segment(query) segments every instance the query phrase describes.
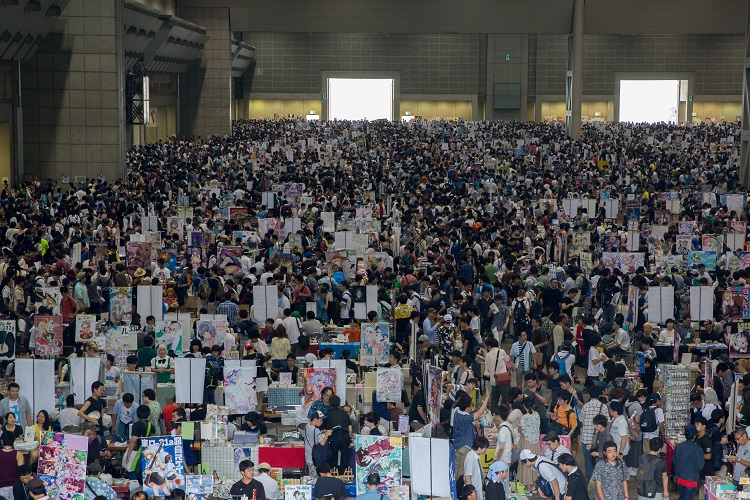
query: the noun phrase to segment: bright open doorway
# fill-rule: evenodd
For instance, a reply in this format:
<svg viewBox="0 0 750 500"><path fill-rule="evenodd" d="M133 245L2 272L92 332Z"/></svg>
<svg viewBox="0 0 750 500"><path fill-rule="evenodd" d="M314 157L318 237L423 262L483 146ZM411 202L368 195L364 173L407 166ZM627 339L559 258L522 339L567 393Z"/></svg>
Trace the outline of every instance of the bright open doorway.
<svg viewBox="0 0 750 500"><path fill-rule="evenodd" d="M360 120L364 119L371 120L384 119L393 120L394 79L328 78L328 119L351 120Z"/></svg>
<svg viewBox="0 0 750 500"><path fill-rule="evenodd" d="M677 123L680 98L681 80L620 80L619 121L624 122L664 122Z"/></svg>

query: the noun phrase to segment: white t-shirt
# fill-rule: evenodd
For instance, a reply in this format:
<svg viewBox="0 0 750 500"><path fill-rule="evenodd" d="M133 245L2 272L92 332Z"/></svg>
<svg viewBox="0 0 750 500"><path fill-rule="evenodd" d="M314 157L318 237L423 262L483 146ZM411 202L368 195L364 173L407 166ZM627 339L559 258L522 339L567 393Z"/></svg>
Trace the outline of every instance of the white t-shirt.
<svg viewBox="0 0 750 500"><path fill-rule="evenodd" d="M121 376L121 372L119 368L115 366L113 366L108 369L105 369L105 383L115 383L117 379Z"/></svg>
<svg viewBox="0 0 750 500"><path fill-rule="evenodd" d="M650 432L643 432L644 439L651 439L659 437L659 431L658 424L665 422L664 414L662 408L655 408L654 411L657 424L657 430Z"/></svg>
<svg viewBox="0 0 750 500"><path fill-rule="evenodd" d="M628 453L630 445L629 439L626 439L626 443L624 449L621 448L621 440L623 436L627 436L629 433L627 418L623 415L619 415L612 423L610 427L610 431L618 449L618 453L625 455Z"/></svg>
<svg viewBox="0 0 750 500"><path fill-rule="evenodd" d="M504 446L502 455L499 459L510 465L512 461L511 457L512 455L513 437L511 429L507 423L504 423L499 426L498 433L496 451L495 457L498 457L497 452L501 443Z"/></svg>
<svg viewBox="0 0 750 500"><path fill-rule="evenodd" d="M588 366L587 375L591 377L597 377L600 375L604 374L603 362L598 363L594 363L594 360L599 359L602 355L596 347L592 346L589 351L588 358Z"/></svg>

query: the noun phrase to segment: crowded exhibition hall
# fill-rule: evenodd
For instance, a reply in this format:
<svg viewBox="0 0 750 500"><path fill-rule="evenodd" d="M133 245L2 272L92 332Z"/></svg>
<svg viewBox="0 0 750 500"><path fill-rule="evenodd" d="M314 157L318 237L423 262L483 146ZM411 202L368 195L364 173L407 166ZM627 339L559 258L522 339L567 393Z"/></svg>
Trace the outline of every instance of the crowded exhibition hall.
<svg viewBox="0 0 750 500"><path fill-rule="evenodd" d="M0 0L0 500L347 500L712 500L750 500L750 75L748 1L477 0L461 6L398 0Z"/></svg>

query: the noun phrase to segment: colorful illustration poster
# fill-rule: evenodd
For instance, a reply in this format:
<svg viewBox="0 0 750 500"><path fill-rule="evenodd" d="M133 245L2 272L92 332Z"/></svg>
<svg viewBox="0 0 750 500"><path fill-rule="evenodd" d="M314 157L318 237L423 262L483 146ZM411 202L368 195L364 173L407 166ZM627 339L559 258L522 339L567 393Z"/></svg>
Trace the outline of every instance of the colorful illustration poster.
<svg viewBox="0 0 750 500"><path fill-rule="evenodd" d="M602 265L607 268L612 269L618 269L622 272L628 274L634 274L637 268L645 265L645 254L637 252L606 252L602 254Z"/></svg>
<svg viewBox="0 0 750 500"><path fill-rule="evenodd" d="M104 327L102 331L102 336L104 337L107 350L114 351L133 351L137 350L137 332L139 331L138 326L132 326L114 326Z"/></svg>
<svg viewBox="0 0 750 500"><path fill-rule="evenodd" d="M75 338L76 342L86 342L93 341L96 331L96 315L84 314L78 314L76 317L76 325Z"/></svg>
<svg viewBox="0 0 750 500"><path fill-rule="evenodd" d="M747 269L750 265L750 252L738 252L739 262L739 268L742 269Z"/></svg>
<svg viewBox="0 0 750 500"><path fill-rule="evenodd" d="M695 221L678 221L677 225L678 229L678 233L681 235L692 235L695 229L696 223Z"/></svg>
<svg viewBox="0 0 750 500"><path fill-rule="evenodd" d="M294 484L296 485L287 484L284 488L284 500L312 500L312 485L308 485Z"/></svg>
<svg viewBox="0 0 750 500"><path fill-rule="evenodd" d="M588 251L590 244L590 237L591 233L588 231L577 231L573 233L571 249L572 256L578 255L583 251Z"/></svg>
<svg viewBox="0 0 750 500"><path fill-rule="evenodd" d="M717 253L714 251L692 251L688 253L688 266L692 269L697 269L700 264L705 265L707 271L714 271L716 268L716 263Z"/></svg>
<svg viewBox="0 0 750 500"><path fill-rule="evenodd" d="M207 265L206 253L204 248L199 246L192 246L187 248L186 253L186 261L192 265L194 269L198 269L198 267Z"/></svg>
<svg viewBox="0 0 750 500"><path fill-rule="evenodd" d="M426 398L429 421L432 423L436 423L440 421L439 416L441 407L442 385L442 370L438 367L433 367L427 364L426 374L427 376L427 393L425 394Z"/></svg>
<svg viewBox="0 0 750 500"><path fill-rule="evenodd" d="M680 234L675 236L676 253L680 255L685 255L691 250L692 244L692 236L685 234Z"/></svg>
<svg viewBox="0 0 750 500"><path fill-rule="evenodd" d="M248 216L248 207L233 206L229 208L229 220L240 220Z"/></svg>
<svg viewBox="0 0 750 500"><path fill-rule="evenodd" d="M35 353L41 356L48 356L61 354L63 346L63 320L62 316L50 315L36 315L34 318L34 326L35 330L32 334L36 344Z"/></svg>
<svg viewBox="0 0 750 500"><path fill-rule="evenodd" d="M749 292L750 288L746 287L729 287L722 293L721 314L723 321L728 321L738 319L750 319Z"/></svg>
<svg viewBox="0 0 750 500"><path fill-rule="evenodd" d="M621 238L619 234L611 233L607 234L603 234L601 238L603 252L619 252L621 249Z"/></svg>
<svg viewBox="0 0 750 500"><path fill-rule="evenodd" d="M218 264L224 271L227 275L232 275L241 270L242 246L226 246L219 249L218 260Z"/></svg>
<svg viewBox="0 0 750 500"><path fill-rule="evenodd" d="M132 287L110 287L110 320L114 325L123 324L130 325L132 318Z"/></svg>
<svg viewBox="0 0 750 500"><path fill-rule="evenodd" d="M330 387L336 390L336 372L335 368L306 368L305 373L303 403L306 408L313 404L317 400L321 399L321 393L326 387Z"/></svg>
<svg viewBox="0 0 750 500"><path fill-rule="evenodd" d="M168 350L172 350L176 353L181 353L183 349L183 328L187 328L188 326L179 321L161 321L156 323L155 327L155 332L157 344L165 344Z"/></svg>
<svg viewBox="0 0 750 500"><path fill-rule="evenodd" d="M173 235L177 235L180 240L183 239L183 229L184 231L183 219L179 217L169 217L167 220L167 236L170 240Z"/></svg>
<svg viewBox="0 0 750 500"><path fill-rule="evenodd" d="M747 234L747 222L742 222L733 220L729 222L729 229L731 233Z"/></svg>
<svg viewBox="0 0 750 500"><path fill-rule="evenodd" d="M390 345L389 340L389 331L390 325L387 323L362 323L361 328L360 364L363 366L374 366L387 363L388 361Z"/></svg>
<svg viewBox="0 0 750 500"><path fill-rule="evenodd" d="M62 295L59 287L37 287L35 290L35 304L38 310L41 307L45 307L50 309L53 315L60 315L60 304L62 299ZM70 289L72 295L72 288L71 290Z"/></svg>
<svg viewBox="0 0 750 500"><path fill-rule="evenodd" d="M211 347L215 345L224 346L226 335L228 328L228 324L226 320L199 320L196 324L196 337L201 341L203 346Z"/></svg>
<svg viewBox="0 0 750 500"><path fill-rule="evenodd" d="M46 432L41 437L38 466L38 477L44 482L49 499L62 500L84 500L88 449L88 438L84 436L50 432Z"/></svg>
<svg viewBox="0 0 750 500"><path fill-rule="evenodd" d="M185 477L187 500L201 500L206 499L214 494L213 490L214 484L212 475L186 475Z"/></svg>
<svg viewBox="0 0 750 500"><path fill-rule="evenodd" d="M741 320L728 322L724 325L725 337L725 341L729 348L729 353L730 359L739 358L750 358L750 321Z"/></svg>
<svg viewBox="0 0 750 500"><path fill-rule="evenodd" d="M16 320L0 320L0 361L11 360L15 358L16 334Z"/></svg>
<svg viewBox="0 0 750 500"><path fill-rule="evenodd" d="M701 243L702 247L701 250L706 251L712 251L718 253L722 251L724 244L724 235L702 235L701 239Z"/></svg>
<svg viewBox="0 0 750 500"><path fill-rule="evenodd" d="M239 464L244 460L251 460L258 464L258 454L257 447L237 447L233 448L234 452L234 471L239 475L241 474L239 470Z"/></svg>
<svg viewBox="0 0 750 500"><path fill-rule="evenodd" d="M377 372L376 383L377 398L378 402L400 402L403 388L403 371L399 368L378 368Z"/></svg>
<svg viewBox="0 0 750 500"><path fill-rule="evenodd" d="M226 405L229 407L230 414L245 414L256 409L257 405L256 382L255 378L256 370L253 366L245 368L225 368L224 375L224 392Z"/></svg>
<svg viewBox="0 0 750 500"><path fill-rule="evenodd" d="M152 242L142 242L128 241L126 244L126 265L129 273L132 274L139 268L146 269L150 268L152 260L151 252Z"/></svg>
<svg viewBox="0 0 750 500"><path fill-rule="evenodd" d="M402 484L402 441L400 437L356 435L355 442L356 490L358 495L363 494L367 489L365 482L369 474L378 473L381 479L379 490L383 494L387 493L388 487Z"/></svg>
<svg viewBox="0 0 750 500"><path fill-rule="evenodd" d="M182 436L164 436L166 437L142 438L142 454L141 458L143 489L150 496L170 496L173 489L178 488L184 488L184 475L185 477Z"/></svg>

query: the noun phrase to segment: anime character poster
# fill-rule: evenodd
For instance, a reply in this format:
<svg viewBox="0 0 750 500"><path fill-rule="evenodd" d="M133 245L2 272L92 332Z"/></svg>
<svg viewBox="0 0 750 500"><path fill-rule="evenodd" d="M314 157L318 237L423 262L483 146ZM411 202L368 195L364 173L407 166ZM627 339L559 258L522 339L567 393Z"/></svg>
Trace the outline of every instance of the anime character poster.
<svg viewBox="0 0 750 500"><path fill-rule="evenodd" d="M697 269L700 264L705 265L707 271L714 271L716 268L716 263L717 253L714 251L692 251L688 253L688 267L692 269Z"/></svg>
<svg viewBox="0 0 750 500"><path fill-rule="evenodd" d="M16 332L16 320L0 320L0 361L11 360L15 358Z"/></svg>
<svg viewBox="0 0 750 500"><path fill-rule="evenodd" d="M677 225L678 229L678 233L681 235L692 235L695 229L696 223L695 221L678 221Z"/></svg>
<svg viewBox="0 0 750 500"><path fill-rule="evenodd" d="M441 407L442 385L442 370L438 367L433 367L428 364L426 368L427 387L428 391L425 395L427 404L427 411L430 423L436 423L440 421L439 416Z"/></svg>
<svg viewBox="0 0 750 500"><path fill-rule="evenodd" d="M96 316L87 314L78 314L76 317L76 325L75 338L76 342L88 342L93 340L96 333Z"/></svg>
<svg viewBox="0 0 750 500"><path fill-rule="evenodd" d="M668 210L656 210L654 213L654 223L661 225L670 225L672 218L672 213Z"/></svg>
<svg viewBox="0 0 750 500"><path fill-rule="evenodd" d="M637 268L644 265L645 261L645 257L644 253L623 252L606 252L602 254L602 265L607 268L612 269L618 269L624 273L631 274L635 273Z"/></svg>
<svg viewBox="0 0 750 500"><path fill-rule="evenodd" d="M248 207L233 206L229 208L229 220L241 220L248 215Z"/></svg>
<svg viewBox="0 0 750 500"><path fill-rule="evenodd" d="M388 362L390 343L389 345L389 331L390 325L387 323L363 323L361 326L361 337L360 364L363 366L374 366Z"/></svg>
<svg viewBox="0 0 750 500"><path fill-rule="evenodd" d="M54 315L36 315L34 319L34 327L35 329L34 336L36 343L35 354L42 356L48 356L61 354L63 345L63 320L62 316Z"/></svg>
<svg viewBox="0 0 750 500"><path fill-rule="evenodd" d="M207 263L205 251L206 250L202 247L197 246L187 247L186 254L186 261L192 265L194 270L201 266L205 266Z"/></svg>
<svg viewBox="0 0 750 500"><path fill-rule="evenodd" d="M679 234L675 236L676 253L680 255L685 255L691 250L692 244L692 236L684 234Z"/></svg>
<svg viewBox="0 0 750 500"><path fill-rule="evenodd" d="M110 320L114 325L123 324L129 325L132 320L132 287L110 287Z"/></svg>
<svg viewBox="0 0 750 500"><path fill-rule="evenodd" d="M184 464L182 436L164 436L166 437L142 438L142 452L141 459L143 486L143 490L151 496L170 496L173 489L178 488L184 488Z"/></svg>
<svg viewBox="0 0 750 500"><path fill-rule="evenodd" d="M139 330L138 326L124 326L121 325L117 326L105 326L102 331L102 336L105 340L106 346L109 351L133 351L137 350L137 333Z"/></svg>
<svg viewBox="0 0 750 500"><path fill-rule="evenodd" d="M374 234L378 235L381 231L381 221L377 219L368 218L370 219L362 219L357 221L357 229L359 233L366 234Z"/></svg>
<svg viewBox="0 0 750 500"><path fill-rule="evenodd" d="M155 323L155 333L157 344L165 344L168 350L172 350L176 353L181 353L183 349L183 329L186 325L179 321L161 321Z"/></svg>
<svg viewBox="0 0 750 500"><path fill-rule="evenodd" d="M202 343L203 347L211 347L215 345L224 346L226 335L228 328L228 324L226 320L199 320L196 324L196 336Z"/></svg>
<svg viewBox="0 0 750 500"><path fill-rule="evenodd" d="M571 249L572 256L579 255L583 251L588 251L590 243L590 237L591 233L588 231L577 231L573 233Z"/></svg>
<svg viewBox="0 0 750 500"><path fill-rule="evenodd" d="M706 251L712 251L718 254L722 251L724 244L724 235L702 235L701 244L702 245L701 250Z"/></svg>
<svg viewBox="0 0 750 500"><path fill-rule="evenodd" d="M728 287L722 294L721 313L722 319L725 321L740 319L750 319L750 315L749 294L750 288L746 287Z"/></svg>
<svg viewBox="0 0 750 500"><path fill-rule="evenodd" d="M185 477L187 500L203 500L203 499L213 495L213 490L214 484L212 475L186 475Z"/></svg>
<svg viewBox="0 0 750 500"><path fill-rule="evenodd" d="M108 244L103 242L89 242L89 259L90 265L95 266L101 261L107 262Z"/></svg>
<svg viewBox="0 0 750 500"><path fill-rule="evenodd" d="M242 246L226 246L219 249L218 260L218 264L224 271L227 275L232 275L241 270Z"/></svg>
<svg viewBox="0 0 750 500"><path fill-rule="evenodd" d="M747 234L747 222L742 222L733 220L728 223L730 233Z"/></svg>
<svg viewBox="0 0 750 500"><path fill-rule="evenodd" d="M619 252L621 249L621 238L619 234L610 233L606 234L603 234L601 238L603 252Z"/></svg>
<svg viewBox="0 0 750 500"><path fill-rule="evenodd" d="M310 484L305 485L298 484L294 485L285 485L284 490L284 500L312 500L312 485Z"/></svg>
<svg viewBox="0 0 750 500"><path fill-rule="evenodd" d="M173 235L177 235L180 240L184 239L183 238L184 230L183 219L180 217L169 217L167 220L167 236L170 240Z"/></svg>
<svg viewBox="0 0 750 500"><path fill-rule="evenodd" d="M150 267L152 262L151 249L152 245L151 242L140 242L128 241L126 244L126 265L129 273L132 274L139 268L146 269Z"/></svg>
<svg viewBox="0 0 750 500"><path fill-rule="evenodd" d="M226 404L229 408L230 415L245 414L256 409L257 405L257 400L255 374L255 368L248 367L246 368L239 368L225 369L223 382L225 399Z"/></svg>
<svg viewBox="0 0 750 500"><path fill-rule="evenodd" d="M741 269L745 269L749 267L750 267L750 252L738 252L739 262L739 268Z"/></svg>
<svg viewBox="0 0 750 500"><path fill-rule="evenodd" d="M188 243L190 246L194 246L198 247L205 246L204 237L203 232L199 231L194 231L189 233L188 238Z"/></svg>
<svg viewBox="0 0 750 500"><path fill-rule="evenodd" d="M305 373L303 401L303 407L308 408L316 401L320 399L322 391L327 387L332 387L336 392L336 372L335 368L306 368Z"/></svg>
<svg viewBox="0 0 750 500"><path fill-rule="evenodd" d="M37 308L44 307L51 309L53 315L60 315L60 304L62 299L62 295L59 287L37 287L35 290L35 304Z"/></svg>
<svg viewBox="0 0 750 500"><path fill-rule="evenodd" d="M401 368L378 368L376 378L376 384L377 398L378 402L397 402L401 401L401 395L403 388L403 374Z"/></svg>
<svg viewBox="0 0 750 500"><path fill-rule="evenodd" d="M300 201L299 200L304 192L305 188L305 183L285 183L283 186L284 196L287 201L292 203L298 206Z"/></svg>
<svg viewBox="0 0 750 500"><path fill-rule="evenodd" d="M739 358L750 358L750 321L738 320L725 323L724 328L724 333L725 341L729 348L729 355L730 359Z"/></svg>
<svg viewBox="0 0 750 500"><path fill-rule="evenodd" d="M49 498L59 500L84 500L88 447L88 437L52 432L46 432L41 436L39 452L38 471L38 476L45 485Z"/></svg>
<svg viewBox="0 0 750 500"><path fill-rule="evenodd" d="M365 256L365 264L368 269L373 269L373 267L378 270L381 270L387 267L393 267L393 257L384 252L375 252L373 253L367 253Z"/></svg>
<svg viewBox="0 0 750 500"><path fill-rule="evenodd" d="M355 441L356 490L358 496L368 490L365 481L369 475L375 473L379 474L381 481L379 489L384 495L389 487L401 485L402 479L402 442L400 437L357 435Z"/></svg>

